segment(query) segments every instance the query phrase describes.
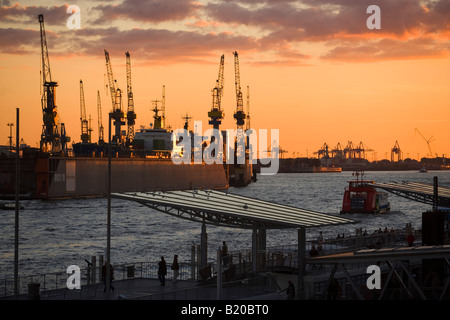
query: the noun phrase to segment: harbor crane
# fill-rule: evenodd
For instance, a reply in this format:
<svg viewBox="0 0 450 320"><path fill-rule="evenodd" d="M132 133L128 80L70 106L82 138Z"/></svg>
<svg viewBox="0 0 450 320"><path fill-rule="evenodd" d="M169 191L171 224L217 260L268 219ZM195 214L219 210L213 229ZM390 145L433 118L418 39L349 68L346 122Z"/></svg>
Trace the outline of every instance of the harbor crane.
<svg viewBox="0 0 450 320"><path fill-rule="evenodd" d="M102 118L101 103L100 92L98 89L97 94L97 103L98 121L98 141L99 145L103 144L104 142L104 128L102 124Z"/></svg>
<svg viewBox="0 0 450 320"><path fill-rule="evenodd" d="M243 96L241 88L240 79L239 61L238 54L239 53L235 52L234 53L235 78L236 100L236 111L234 115L234 117L236 120L237 125L237 129L243 129L243 126L245 123L246 116L243 109Z"/></svg>
<svg viewBox="0 0 450 320"><path fill-rule="evenodd" d="M134 104L132 88L131 73L131 60L129 52L127 50L126 55L126 65L127 83L127 87L128 107L126 116L127 122L127 132L126 141L127 145L130 145L134 139L135 134L134 129L136 114L134 110Z"/></svg>
<svg viewBox="0 0 450 320"><path fill-rule="evenodd" d="M246 116L244 112L243 105L243 96L241 88L240 79L240 74L238 52L233 52L234 57L235 77L236 102L236 110L234 114L234 118L236 119L237 126L236 141L235 146L236 144L235 153L237 157L244 155L247 149L247 141L245 141L244 136L243 127L245 123ZM239 141L240 143L236 143Z"/></svg>
<svg viewBox="0 0 450 320"><path fill-rule="evenodd" d="M361 141L354 149L355 155L356 156L361 159L365 159L366 157L366 152L369 152L374 151L374 150L367 146Z"/></svg>
<svg viewBox="0 0 450 320"><path fill-rule="evenodd" d="M341 144L338 141L338 143L331 151L332 157L335 158L335 157L339 158L343 158L344 156L344 152Z"/></svg>
<svg viewBox="0 0 450 320"><path fill-rule="evenodd" d="M222 55L220 60L218 77L216 81L216 86L212 90L212 105L211 109L208 113L208 116L212 119L208 122L213 126L214 129L219 129L221 121L224 117L224 112L221 105L223 95L224 81L224 55Z"/></svg>
<svg viewBox="0 0 450 320"><path fill-rule="evenodd" d="M108 78L112 105L112 109L110 113L110 116L114 121L115 132L112 141L118 144L122 144L121 126L125 124L124 119L124 113L122 109L122 96L121 91L118 87L117 90L115 85L116 81L113 75L109 53L107 50L104 50L105 55Z"/></svg>
<svg viewBox="0 0 450 320"><path fill-rule="evenodd" d="M161 126L162 128L166 128L166 114L165 109L166 105L165 92L165 85L163 85L162 89L162 93L161 108L162 116L161 121L162 119Z"/></svg>
<svg viewBox="0 0 450 320"><path fill-rule="evenodd" d="M395 158L395 155L397 155L397 161L401 161L402 159L402 154L398 141L396 141L394 146L391 150L391 162L394 162Z"/></svg>
<svg viewBox="0 0 450 320"><path fill-rule="evenodd" d="M267 154L274 152L277 156L279 155L282 160L283 158L283 154L287 153L290 151L281 148L281 146L274 140L272 144L270 145L269 146L265 152L268 157L269 155Z"/></svg>
<svg viewBox="0 0 450 320"><path fill-rule="evenodd" d="M80 111L81 131L81 139L82 143L89 143L91 142L91 138L89 132L88 124L88 120L86 118L86 111L85 104L84 89L83 82L84 81L80 80Z"/></svg>
<svg viewBox="0 0 450 320"><path fill-rule="evenodd" d="M416 128L415 127L415 131L418 132L421 137L426 141L429 152L430 157L433 157L433 155L431 147L430 142L433 141L434 137L433 136L428 139L426 139L420 131Z"/></svg>
<svg viewBox="0 0 450 320"><path fill-rule="evenodd" d="M42 71L41 69L43 92L41 99L41 103L43 115L43 125L40 143L40 149L45 152L50 152L54 154L66 154L67 150L67 143L71 140L66 134L64 123L58 124L58 116L55 92L58 85L57 81L52 81L49 57L48 52L44 21L44 16L39 13L38 18L40 26L41 52L42 64Z"/></svg>
<svg viewBox="0 0 450 320"><path fill-rule="evenodd" d="M251 129L250 120L250 90L248 85L247 87L247 113L246 130L247 130Z"/></svg>
<svg viewBox="0 0 450 320"><path fill-rule="evenodd" d="M327 143L325 142L321 148L313 154L317 154L319 159L324 158L324 159L328 159L329 157L329 147Z"/></svg>
<svg viewBox="0 0 450 320"><path fill-rule="evenodd" d="M344 153L344 157L349 158L355 158L355 148L352 142L353 141L348 141L347 145L344 149L343 151Z"/></svg>

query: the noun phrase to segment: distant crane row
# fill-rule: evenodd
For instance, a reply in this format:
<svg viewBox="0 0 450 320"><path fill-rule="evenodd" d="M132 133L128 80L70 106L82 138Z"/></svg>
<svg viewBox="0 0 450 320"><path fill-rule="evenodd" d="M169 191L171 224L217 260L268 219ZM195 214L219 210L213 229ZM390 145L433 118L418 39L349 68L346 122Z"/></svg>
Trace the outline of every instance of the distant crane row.
<svg viewBox="0 0 450 320"><path fill-rule="evenodd" d="M318 151L314 152L319 158L351 158L365 158L367 152L375 151L368 147L361 142L358 146L354 146L352 142L349 140L347 145L344 149L339 142L331 151L328 144L324 143L322 147ZM391 149L391 161L402 161L403 157L403 154L398 141L396 141L394 145ZM426 139L420 131L416 127L415 132L419 133L422 138L426 141L428 147L429 153L427 156L433 157L432 148L431 150L430 142L433 141L433 137ZM436 157L438 156L436 152Z"/></svg>
<svg viewBox="0 0 450 320"><path fill-rule="evenodd" d="M358 145L354 145L352 141L349 141L344 149L339 142L332 150L327 143L324 143L322 147L316 152L313 154L317 154L319 158L328 158L332 157L343 158L366 158L366 152L370 152L374 150L367 146L361 141Z"/></svg>

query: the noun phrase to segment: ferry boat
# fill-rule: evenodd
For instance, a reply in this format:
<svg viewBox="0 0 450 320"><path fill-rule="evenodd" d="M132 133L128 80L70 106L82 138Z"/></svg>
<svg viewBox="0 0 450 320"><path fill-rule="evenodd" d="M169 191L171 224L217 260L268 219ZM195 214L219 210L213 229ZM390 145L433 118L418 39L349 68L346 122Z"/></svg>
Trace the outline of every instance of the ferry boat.
<svg viewBox="0 0 450 320"><path fill-rule="evenodd" d="M352 175L356 175L356 180L348 181L349 187L345 189L341 214L350 213L367 213L371 214L380 213L388 213L390 210L390 204L388 200L388 192L377 190L373 185L375 181L367 180L363 180L363 172L357 172Z"/></svg>

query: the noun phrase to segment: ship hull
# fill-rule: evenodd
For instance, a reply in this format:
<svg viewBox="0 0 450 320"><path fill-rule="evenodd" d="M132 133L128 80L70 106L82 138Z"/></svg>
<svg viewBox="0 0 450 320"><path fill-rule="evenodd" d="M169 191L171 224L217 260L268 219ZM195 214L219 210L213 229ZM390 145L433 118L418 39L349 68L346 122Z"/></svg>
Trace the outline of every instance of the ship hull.
<svg viewBox="0 0 450 320"><path fill-rule="evenodd" d="M108 158L70 157L37 157L33 159L21 159L21 167L25 167L26 162L26 170L20 170L20 190L21 198L57 198L105 196L108 191ZM201 189L225 189L229 187L228 177L222 164L175 164L169 159L125 158L112 158L111 163L111 192L138 192ZM7 199L13 198L15 193L14 188L15 175L14 166L14 159L1 159L6 164L0 174L0 198Z"/></svg>

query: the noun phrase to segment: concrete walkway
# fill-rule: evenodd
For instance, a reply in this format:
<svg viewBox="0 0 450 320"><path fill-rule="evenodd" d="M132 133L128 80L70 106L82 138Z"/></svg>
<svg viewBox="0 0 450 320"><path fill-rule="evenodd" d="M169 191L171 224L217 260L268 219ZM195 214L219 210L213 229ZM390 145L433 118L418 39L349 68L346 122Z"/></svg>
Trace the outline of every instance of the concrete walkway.
<svg viewBox="0 0 450 320"><path fill-rule="evenodd" d="M176 294L182 295L183 292L194 290L199 287L197 281L189 280L178 281L174 284L171 280L167 280L165 286L161 286L159 280L155 279L139 278L113 281L112 286L115 289L110 291L109 300L132 299L153 299L160 300L167 296L173 296ZM66 288L41 292L40 299L43 300L108 300L107 294L104 291L104 286L101 282L97 284L83 286L78 290L76 289L70 290Z"/></svg>

